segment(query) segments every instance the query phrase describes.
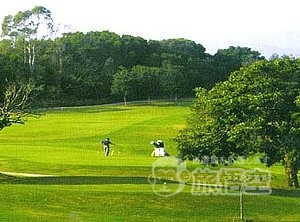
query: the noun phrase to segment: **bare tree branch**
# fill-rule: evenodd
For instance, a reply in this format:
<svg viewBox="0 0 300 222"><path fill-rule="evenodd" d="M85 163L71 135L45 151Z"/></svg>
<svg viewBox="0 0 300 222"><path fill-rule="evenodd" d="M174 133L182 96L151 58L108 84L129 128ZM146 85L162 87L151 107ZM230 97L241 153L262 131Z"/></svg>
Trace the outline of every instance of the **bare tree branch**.
<svg viewBox="0 0 300 222"><path fill-rule="evenodd" d="M4 93L4 99L2 104L0 104L0 130L1 130L5 127L11 126L13 124L24 124L26 120L27 117L38 117L39 115L28 110L30 103L29 101L30 95L33 89L33 84L29 83L25 84L24 83L18 84L14 83L14 84L9 85L6 89Z"/></svg>

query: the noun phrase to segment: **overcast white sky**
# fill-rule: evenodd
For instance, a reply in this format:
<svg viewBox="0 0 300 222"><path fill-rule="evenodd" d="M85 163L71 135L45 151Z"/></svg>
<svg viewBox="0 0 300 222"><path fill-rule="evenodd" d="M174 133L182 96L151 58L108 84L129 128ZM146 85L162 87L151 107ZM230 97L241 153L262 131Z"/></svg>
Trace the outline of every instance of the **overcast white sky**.
<svg viewBox="0 0 300 222"><path fill-rule="evenodd" d="M5 15L14 15L19 11L31 10L35 6L44 6L52 12L52 16L55 22L71 25L75 29L82 32L93 31L101 31L108 30L116 33L120 35L127 34L135 36L139 36L145 39L158 40L172 38L184 38L189 39L201 44L206 48L208 53L214 54L218 49L227 48L232 45L249 47L260 52L267 57L274 52L280 55L285 54L300 55L300 14L299 12L300 0L97 0L86 0L82 1L70 0L11 0L9 1L2 1L0 8L0 21L2 22Z"/></svg>

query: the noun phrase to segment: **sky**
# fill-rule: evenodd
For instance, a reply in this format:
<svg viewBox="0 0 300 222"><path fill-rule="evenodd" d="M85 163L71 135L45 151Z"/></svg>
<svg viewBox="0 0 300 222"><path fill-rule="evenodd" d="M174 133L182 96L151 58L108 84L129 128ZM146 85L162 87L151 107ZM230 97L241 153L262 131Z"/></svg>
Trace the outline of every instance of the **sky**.
<svg viewBox="0 0 300 222"><path fill-rule="evenodd" d="M219 49L225 49L231 46L248 47L259 52L268 58L274 53L281 55L291 55L296 57L300 56L300 25L299 0L75 0L9 0L0 2L0 16L1 24L5 15L14 15L19 11L31 10L35 6L42 6L50 10L56 24L70 25L73 31L87 32L92 31L110 31L122 35L139 36L147 40L158 40L176 38L183 38L191 40L206 47L206 53L214 54Z"/></svg>

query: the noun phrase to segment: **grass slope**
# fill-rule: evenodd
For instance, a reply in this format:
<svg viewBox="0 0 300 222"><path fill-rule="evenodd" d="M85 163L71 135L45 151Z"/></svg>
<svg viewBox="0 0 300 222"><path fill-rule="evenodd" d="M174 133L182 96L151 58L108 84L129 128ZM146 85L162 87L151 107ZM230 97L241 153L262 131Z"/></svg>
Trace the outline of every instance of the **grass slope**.
<svg viewBox="0 0 300 222"><path fill-rule="evenodd" d="M154 221L238 221L239 213L239 196L206 195L194 195L192 185L185 185L182 191L176 195L168 197L163 197L156 194L154 189L164 185L161 184L151 185L147 179L152 172L152 165L158 158L149 157L153 149L148 142L161 138L166 142L166 150L172 154L176 154L176 145L172 139L177 135L179 130L184 126L190 108L185 104L176 104L158 103L150 106L144 105L132 105L125 107L121 105L72 108L64 108L45 112L39 119L31 119L24 125L13 126L5 129L0 133L0 171L31 173L53 175L49 177L16 177L10 176L0 177L0 221ZM250 221L300 221L299 202L299 192L281 189L284 179L280 165L272 168L272 182L275 188L272 195L266 196L245 195L245 216ZM104 157L99 140L106 137L110 137L113 142L114 156ZM200 166L191 162L187 164L190 171ZM178 184L169 182L167 186L172 190L176 189ZM249 164L243 167L251 168L258 166Z"/></svg>

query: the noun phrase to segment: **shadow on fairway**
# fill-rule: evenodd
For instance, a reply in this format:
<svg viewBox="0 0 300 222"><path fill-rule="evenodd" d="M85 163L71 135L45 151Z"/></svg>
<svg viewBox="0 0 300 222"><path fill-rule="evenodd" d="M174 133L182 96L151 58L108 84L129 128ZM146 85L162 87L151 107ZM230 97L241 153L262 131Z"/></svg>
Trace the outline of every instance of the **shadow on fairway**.
<svg viewBox="0 0 300 222"><path fill-rule="evenodd" d="M112 105L110 106L104 105L102 106L94 106L96 107L91 106L87 106L71 107L59 107L42 110L45 112L49 111L54 112L62 112L66 113L70 112L83 113L93 113L108 112L112 112L125 111L129 109L126 109L118 107L113 107Z"/></svg>
<svg viewBox="0 0 300 222"><path fill-rule="evenodd" d="M0 184L25 184L48 185L84 185L119 184L149 184L148 178L146 177L126 177L104 176L62 176L34 177L17 177L9 176L4 179L0 180Z"/></svg>
<svg viewBox="0 0 300 222"><path fill-rule="evenodd" d="M84 185L109 184L144 184L148 183L148 178L140 177L121 177L99 176L55 176L53 177L9 177L2 181L2 183L13 184L26 184L49 185Z"/></svg>
<svg viewBox="0 0 300 222"><path fill-rule="evenodd" d="M271 195L275 196L290 197L300 197L300 190L298 189L272 189L272 193Z"/></svg>

